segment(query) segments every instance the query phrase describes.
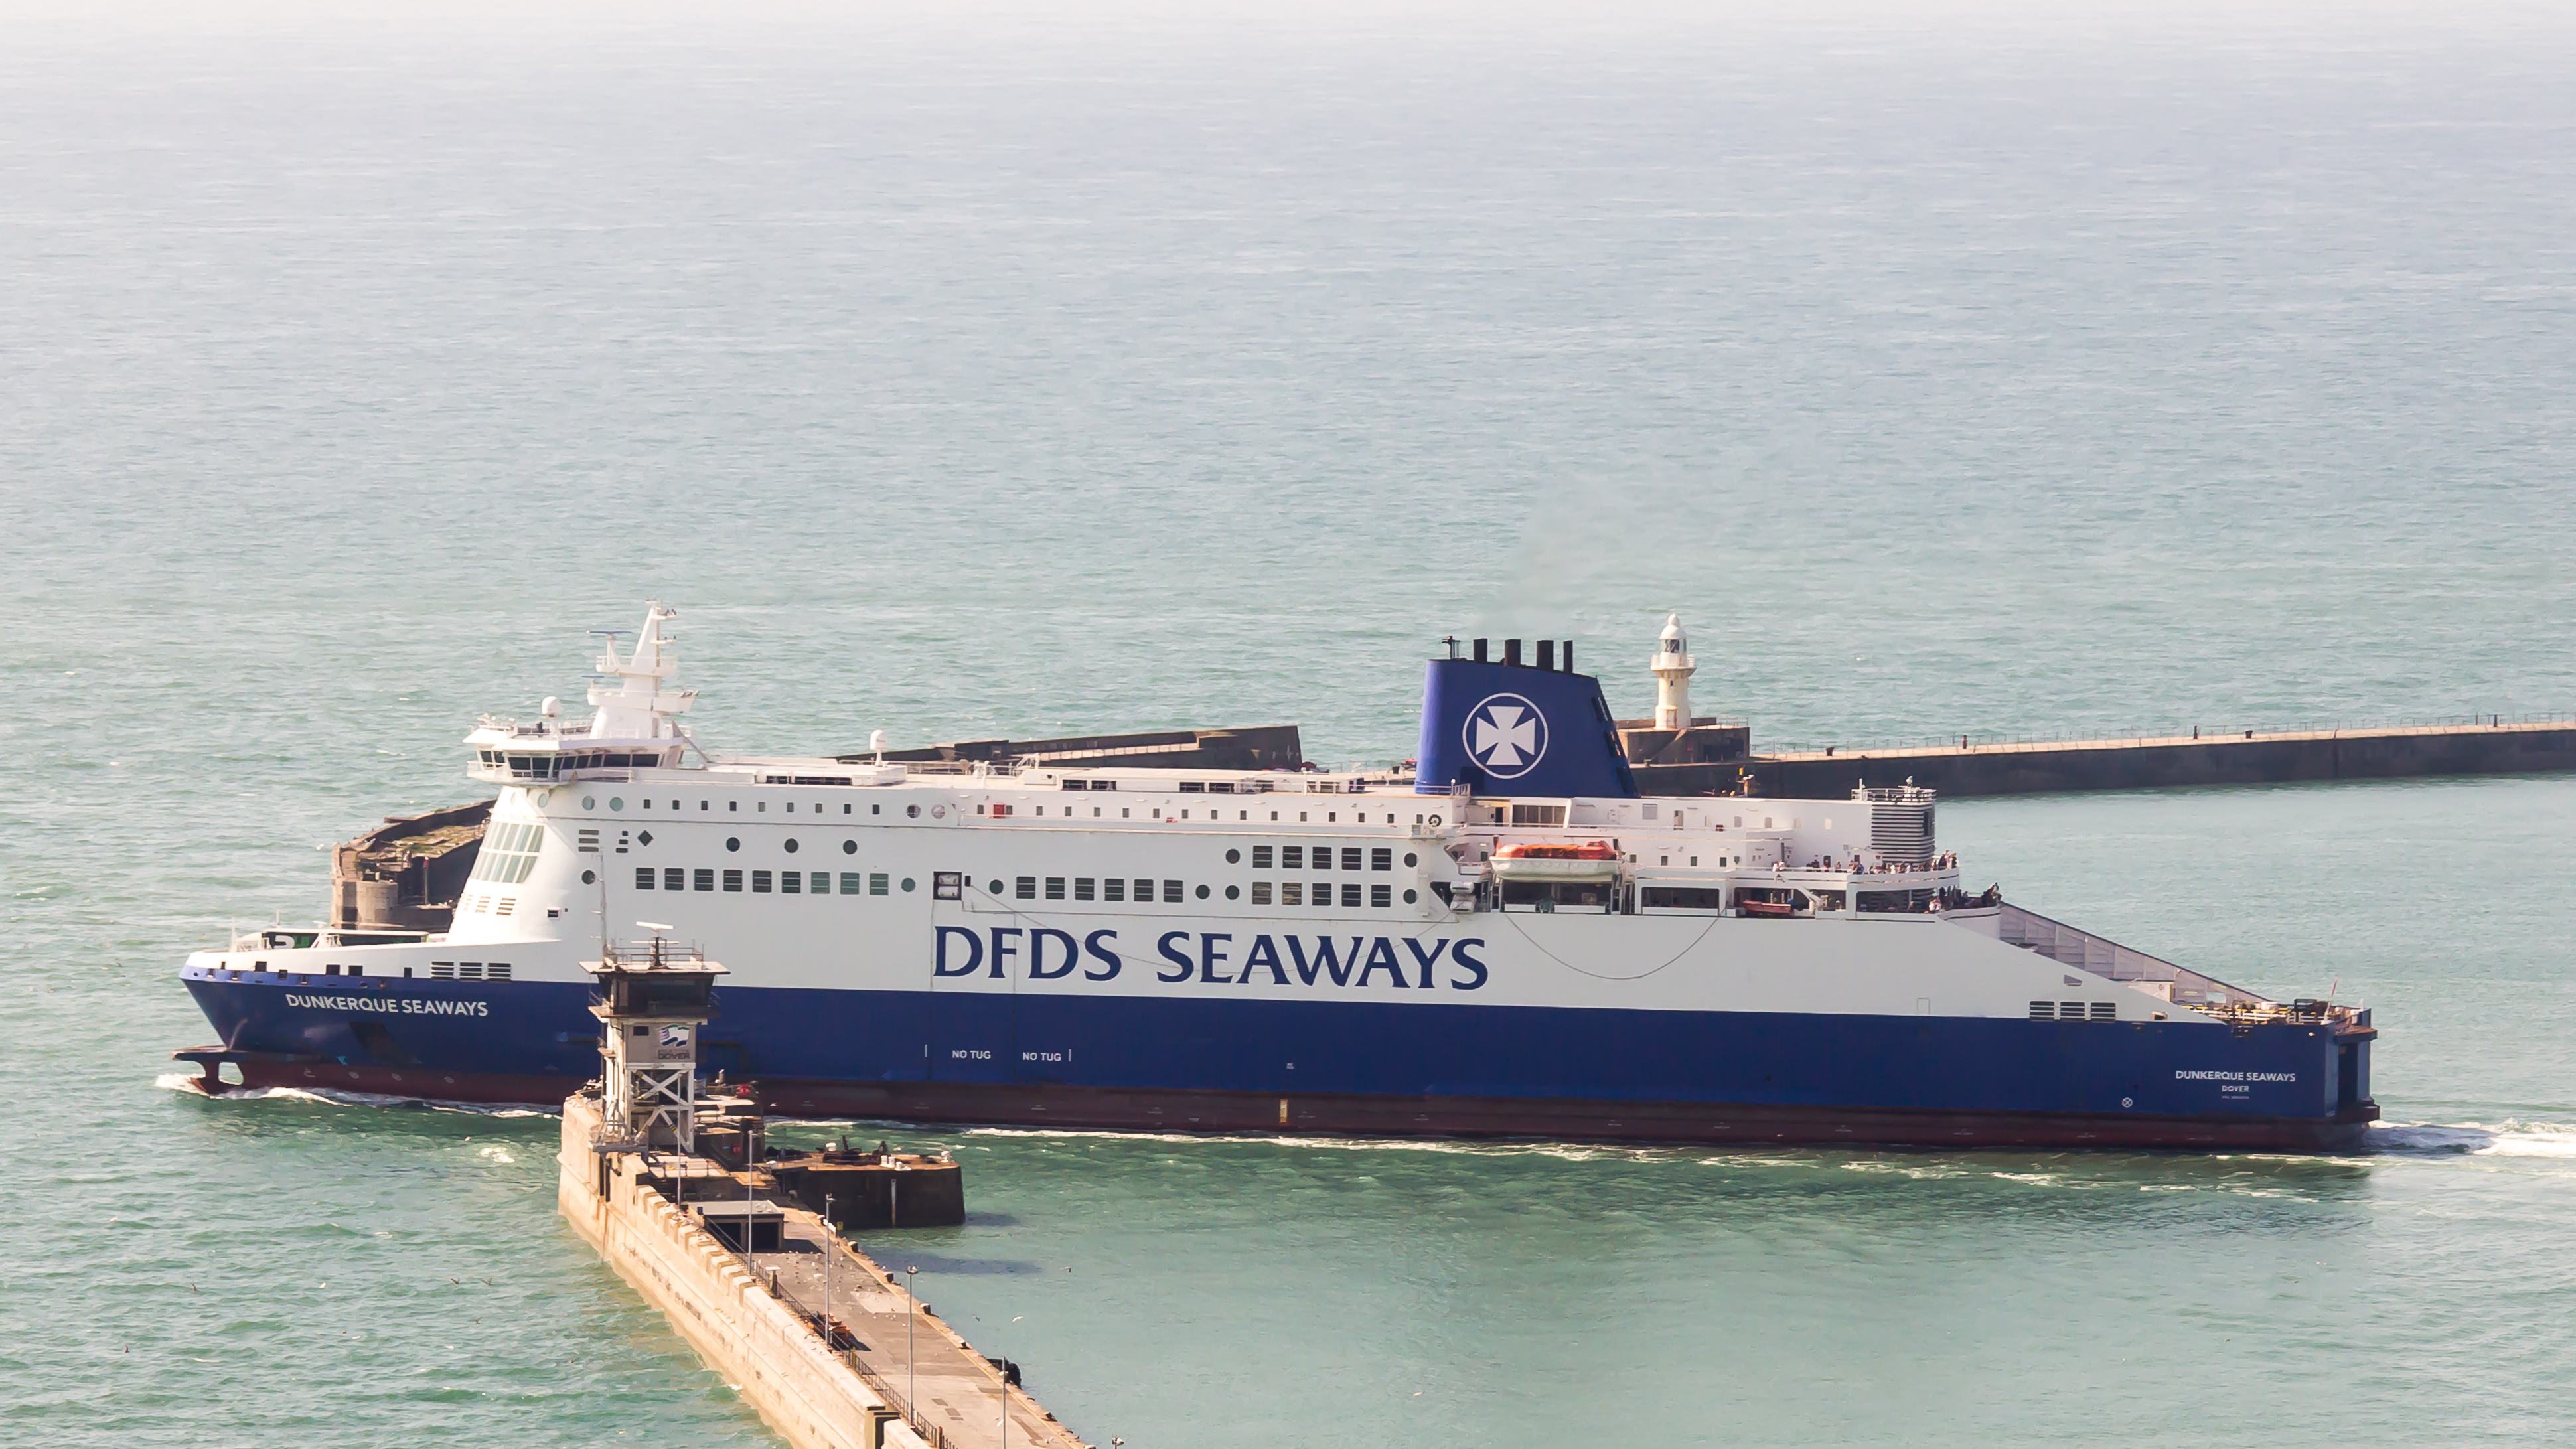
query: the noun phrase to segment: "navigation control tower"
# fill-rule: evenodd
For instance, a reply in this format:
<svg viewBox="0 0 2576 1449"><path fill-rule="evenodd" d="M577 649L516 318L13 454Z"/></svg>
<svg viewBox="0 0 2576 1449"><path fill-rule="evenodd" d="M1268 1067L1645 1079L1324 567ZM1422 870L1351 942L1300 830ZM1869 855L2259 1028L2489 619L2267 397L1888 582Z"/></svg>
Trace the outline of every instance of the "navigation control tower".
<svg viewBox="0 0 2576 1449"><path fill-rule="evenodd" d="M727 968L707 960L697 948L673 948L659 933L668 927L638 922L657 933L645 946L609 942L601 960L580 963L597 983L599 993L589 1009L602 1022L603 1094L602 1143L631 1151L693 1153L696 1110L696 1047L699 1029L716 1014L712 987Z"/></svg>

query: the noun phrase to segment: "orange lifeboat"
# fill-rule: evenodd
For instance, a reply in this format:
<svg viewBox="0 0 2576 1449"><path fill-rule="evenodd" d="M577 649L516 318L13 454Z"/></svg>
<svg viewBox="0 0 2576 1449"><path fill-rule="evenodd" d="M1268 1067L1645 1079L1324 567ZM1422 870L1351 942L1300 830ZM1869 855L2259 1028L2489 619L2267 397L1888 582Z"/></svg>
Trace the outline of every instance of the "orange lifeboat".
<svg viewBox="0 0 2576 1449"><path fill-rule="evenodd" d="M1619 854L1607 841L1596 840L1577 844L1522 843L1504 846L1495 852L1490 861L1495 875L1500 880L1560 882L1607 881L1614 877Z"/></svg>

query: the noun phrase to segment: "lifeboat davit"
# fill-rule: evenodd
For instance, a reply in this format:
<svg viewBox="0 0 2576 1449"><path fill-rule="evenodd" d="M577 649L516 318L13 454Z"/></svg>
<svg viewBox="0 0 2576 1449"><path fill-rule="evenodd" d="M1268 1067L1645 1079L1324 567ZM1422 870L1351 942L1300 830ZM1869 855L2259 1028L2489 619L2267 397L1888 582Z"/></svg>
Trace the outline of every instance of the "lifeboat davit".
<svg viewBox="0 0 2576 1449"><path fill-rule="evenodd" d="M1491 862L1496 878L1508 881L1585 882L1612 880L1620 855L1608 842L1597 840L1578 844L1523 843L1504 846L1493 854Z"/></svg>

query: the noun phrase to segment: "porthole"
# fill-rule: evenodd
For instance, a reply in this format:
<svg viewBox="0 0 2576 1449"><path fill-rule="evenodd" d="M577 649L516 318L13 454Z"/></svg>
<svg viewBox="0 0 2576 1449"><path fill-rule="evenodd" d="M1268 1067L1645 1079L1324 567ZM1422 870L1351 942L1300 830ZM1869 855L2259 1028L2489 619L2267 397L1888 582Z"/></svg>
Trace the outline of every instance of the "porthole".
<svg viewBox="0 0 2576 1449"><path fill-rule="evenodd" d="M622 811L623 807L622 797L610 797L609 806L612 811Z"/></svg>
<svg viewBox="0 0 2576 1449"><path fill-rule="evenodd" d="M1003 894L1005 888L1003 882L998 879L988 882L988 892L998 897Z"/></svg>
<svg viewBox="0 0 2576 1449"><path fill-rule="evenodd" d="M1404 855L1404 865L1408 867L1413 867L1418 865L1418 858L1415 853L1409 852Z"/></svg>
<svg viewBox="0 0 2576 1449"><path fill-rule="evenodd" d="M584 796L582 803L583 810L592 810L596 808L596 797Z"/></svg>
<svg viewBox="0 0 2576 1449"><path fill-rule="evenodd" d="M590 870L583 870L581 880L584 885L595 884L597 879L595 872Z"/></svg>
<svg viewBox="0 0 2576 1449"><path fill-rule="evenodd" d="M741 848L739 838L733 837L729 837L725 843L727 851L737 851Z"/></svg>
<svg viewBox="0 0 2576 1449"><path fill-rule="evenodd" d="M1203 884L1196 887L1196 898L1203 900L1208 898L1210 894L1210 888Z"/></svg>
<svg viewBox="0 0 2576 1449"><path fill-rule="evenodd" d="M844 841L843 849L845 854L855 854L857 849L855 839Z"/></svg>
<svg viewBox="0 0 2576 1449"><path fill-rule="evenodd" d="M788 838L784 843L784 849L789 853L796 853L799 849L799 842L793 838Z"/></svg>
<svg viewBox="0 0 2576 1449"><path fill-rule="evenodd" d="M1224 889L1227 900L1234 900L1238 898L1240 893L1238 886L1229 885Z"/></svg>
<svg viewBox="0 0 2576 1449"><path fill-rule="evenodd" d="M1440 816L1435 813L1430 816L1428 822L1431 826L1438 827L1442 822Z"/></svg>
<svg viewBox="0 0 2576 1449"><path fill-rule="evenodd" d="M1240 850L1231 848L1226 851L1226 861L1230 864L1240 863Z"/></svg>
<svg viewBox="0 0 2576 1449"><path fill-rule="evenodd" d="M934 818L944 818L947 808L943 805L934 805L931 813Z"/></svg>
<svg viewBox="0 0 2576 1449"><path fill-rule="evenodd" d="M906 806L906 813L908 818L918 818L920 814L920 807L916 804Z"/></svg>
<svg viewBox="0 0 2576 1449"><path fill-rule="evenodd" d="M914 878L904 878L901 883L901 889L905 892L909 893L915 891L916 885Z"/></svg>
<svg viewBox="0 0 2576 1449"><path fill-rule="evenodd" d="M1408 905L1416 903L1418 899L1418 892L1413 889L1408 889L1403 892L1403 900Z"/></svg>

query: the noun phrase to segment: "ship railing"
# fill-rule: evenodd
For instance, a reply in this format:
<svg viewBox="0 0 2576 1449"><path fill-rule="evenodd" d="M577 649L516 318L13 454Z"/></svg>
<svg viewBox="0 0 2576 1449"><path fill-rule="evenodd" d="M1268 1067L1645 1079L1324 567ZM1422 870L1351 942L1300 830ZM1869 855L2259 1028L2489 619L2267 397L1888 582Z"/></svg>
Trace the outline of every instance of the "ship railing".
<svg viewBox="0 0 2576 1449"><path fill-rule="evenodd" d="M2273 1023L2331 1025L2341 1028L2358 1026L2362 1008L2316 999L2301 998L2288 1002L2265 1000L2214 1005L2202 1008L2206 1012L2236 1025Z"/></svg>
<svg viewBox="0 0 2576 1449"><path fill-rule="evenodd" d="M2029 950L2065 965L2107 979L2164 988L2156 993L2177 1004L2207 1010L2235 1010L2278 1005L2257 994L2005 902L1992 908L1948 913L1953 923Z"/></svg>

